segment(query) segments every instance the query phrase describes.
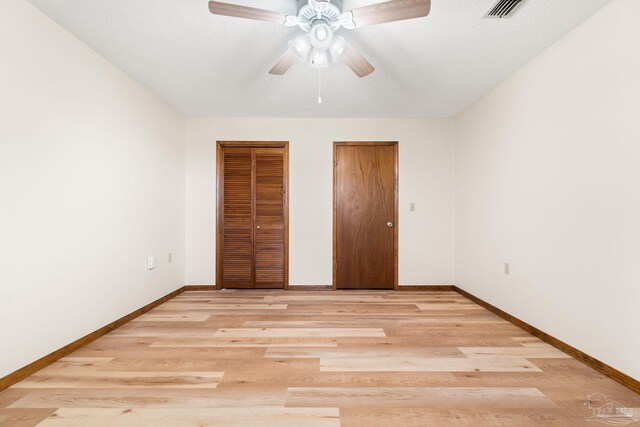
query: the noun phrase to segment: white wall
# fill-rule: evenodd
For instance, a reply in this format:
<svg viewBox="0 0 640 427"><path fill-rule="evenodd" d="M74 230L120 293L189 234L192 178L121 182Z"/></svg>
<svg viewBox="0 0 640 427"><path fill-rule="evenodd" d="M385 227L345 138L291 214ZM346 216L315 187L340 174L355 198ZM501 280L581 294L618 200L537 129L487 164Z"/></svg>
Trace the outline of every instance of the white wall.
<svg viewBox="0 0 640 427"><path fill-rule="evenodd" d="M5 375L66 344L184 285L184 119L157 98L23 0L1 0L0 9L0 345L0 377ZM144 269L147 255L157 255L160 264L154 272ZM169 251L174 255L173 264L166 263Z"/></svg>
<svg viewBox="0 0 640 427"><path fill-rule="evenodd" d="M452 119L233 119L196 119L187 121L186 236L187 265L186 280L188 284L213 284L215 277L215 223L216 213L215 162L216 140L290 140L290 284L332 284L332 159L333 141L361 140L399 140L399 280L401 284L422 284L453 283L453 172ZM409 212L409 202L416 202L416 212Z"/></svg>
<svg viewBox="0 0 640 427"><path fill-rule="evenodd" d="M637 329L640 324L640 21L640 3L636 0L616 0L513 76L455 120L456 210L456 282L462 288L591 355L636 378L640 378L640 342ZM511 262L511 276L503 275L503 262Z"/></svg>

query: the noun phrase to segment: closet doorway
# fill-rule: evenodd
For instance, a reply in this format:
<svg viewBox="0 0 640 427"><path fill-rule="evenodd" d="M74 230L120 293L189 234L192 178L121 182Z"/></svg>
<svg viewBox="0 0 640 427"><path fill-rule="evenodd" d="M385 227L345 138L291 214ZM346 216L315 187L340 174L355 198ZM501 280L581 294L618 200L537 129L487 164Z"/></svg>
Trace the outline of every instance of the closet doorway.
<svg viewBox="0 0 640 427"><path fill-rule="evenodd" d="M216 289L286 289L288 285L288 155L289 149L288 142L273 142L217 141L217 219L216 242Z"/></svg>

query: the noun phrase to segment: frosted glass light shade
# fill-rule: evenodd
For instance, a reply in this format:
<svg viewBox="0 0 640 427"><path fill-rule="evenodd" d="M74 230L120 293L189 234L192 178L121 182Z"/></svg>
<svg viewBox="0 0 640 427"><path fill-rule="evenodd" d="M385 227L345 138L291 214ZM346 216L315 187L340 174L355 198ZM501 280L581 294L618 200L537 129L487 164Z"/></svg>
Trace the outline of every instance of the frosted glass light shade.
<svg viewBox="0 0 640 427"><path fill-rule="evenodd" d="M306 33L289 41L289 47L293 52L299 61L303 62L307 60L309 53L311 49L311 42L309 37Z"/></svg>
<svg viewBox="0 0 640 427"><path fill-rule="evenodd" d="M313 48L310 55L309 62L309 66L315 68L325 68L329 66L329 56L327 50L323 50L315 48Z"/></svg>
<svg viewBox="0 0 640 427"><path fill-rule="evenodd" d="M334 38L334 39L329 49L333 62L340 62L344 60L348 52L350 46L348 42L342 36L338 36Z"/></svg>
<svg viewBox="0 0 640 427"><path fill-rule="evenodd" d="M334 38L333 32L328 24L324 23L320 23L313 26L309 35L313 47L318 49L325 50L329 48Z"/></svg>

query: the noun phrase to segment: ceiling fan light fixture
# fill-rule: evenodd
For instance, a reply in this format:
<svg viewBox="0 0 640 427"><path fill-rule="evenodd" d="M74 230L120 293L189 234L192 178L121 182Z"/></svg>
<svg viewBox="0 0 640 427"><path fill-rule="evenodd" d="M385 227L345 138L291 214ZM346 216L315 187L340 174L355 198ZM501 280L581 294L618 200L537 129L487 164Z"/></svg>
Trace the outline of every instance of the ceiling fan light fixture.
<svg viewBox="0 0 640 427"><path fill-rule="evenodd" d="M316 48L312 48L309 60L309 66L313 68L325 68L329 66L329 56L326 50Z"/></svg>
<svg viewBox="0 0 640 427"><path fill-rule="evenodd" d="M307 60L309 53L311 49L311 40L307 34L303 34L289 41L289 47L292 51L298 60L303 62Z"/></svg>
<svg viewBox="0 0 640 427"><path fill-rule="evenodd" d="M319 27L316 32L316 37L321 41L325 41L328 36L328 33L324 27Z"/></svg>
<svg viewBox="0 0 640 427"><path fill-rule="evenodd" d="M329 49L330 54L333 61L335 63L343 61L346 57L350 46L348 42L342 36L338 36L334 38L334 39Z"/></svg>
<svg viewBox="0 0 640 427"><path fill-rule="evenodd" d="M315 48L323 50L326 50L330 47L333 40L333 32L328 24L323 22L317 24L312 27L310 34L310 38L312 46Z"/></svg>

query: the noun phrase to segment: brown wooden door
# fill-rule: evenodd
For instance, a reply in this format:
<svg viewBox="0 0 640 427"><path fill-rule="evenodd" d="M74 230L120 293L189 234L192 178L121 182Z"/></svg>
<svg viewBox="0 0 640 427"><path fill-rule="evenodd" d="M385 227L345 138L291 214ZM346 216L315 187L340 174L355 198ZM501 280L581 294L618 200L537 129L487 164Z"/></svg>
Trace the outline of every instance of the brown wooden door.
<svg viewBox="0 0 640 427"><path fill-rule="evenodd" d="M335 143L334 148L334 287L338 289L394 289L397 285L397 143Z"/></svg>
<svg viewBox="0 0 640 427"><path fill-rule="evenodd" d="M221 266L223 286L229 288L253 288L253 229L252 176L252 148L224 148L223 155L223 191L222 218L222 260Z"/></svg>
<svg viewBox="0 0 640 427"><path fill-rule="evenodd" d="M283 288L287 287L288 253L288 201L287 192L288 148L286 143L257 143L253 145L246 143L218 142L218 185L217 288Z"/></svg>
<svg viewBox="0 0 640 427"><path fill-rule="evenodd" d="M284 192L284 160L283 149L276 148L254 149L255 163L255 283L255 288L284 288L285 217Z"/></svg>

